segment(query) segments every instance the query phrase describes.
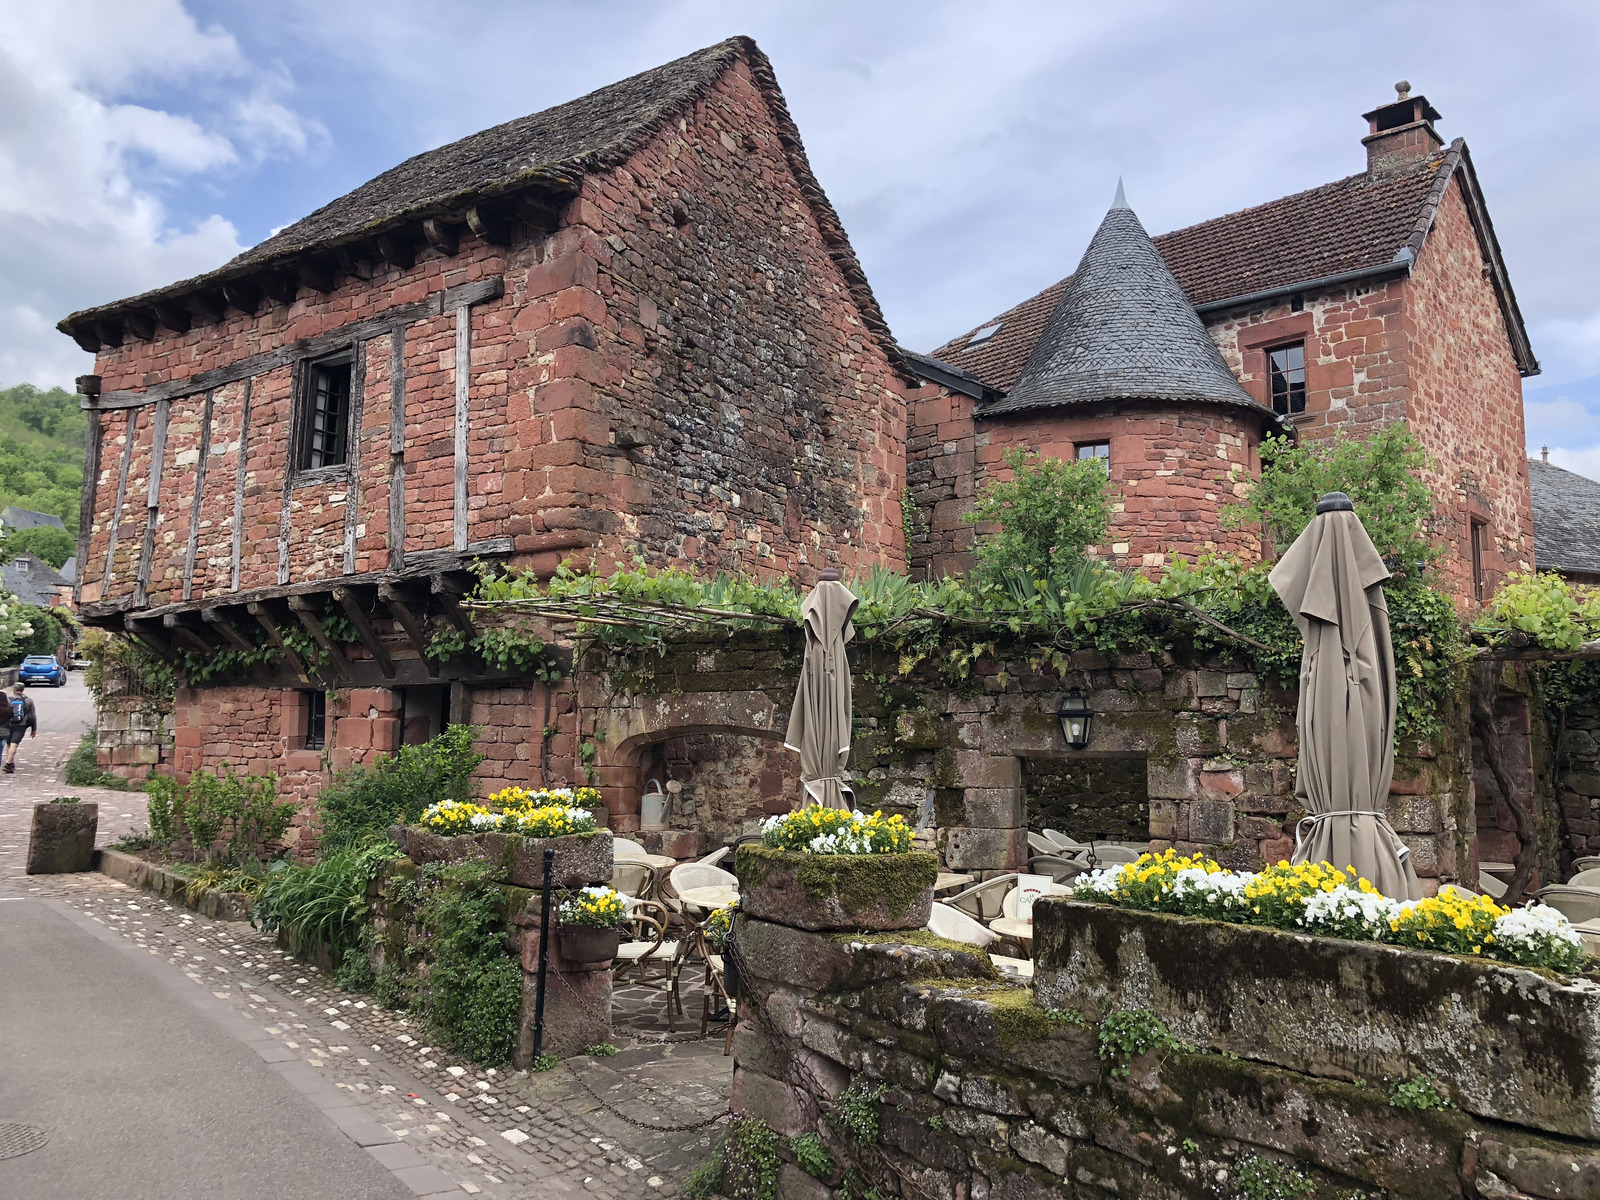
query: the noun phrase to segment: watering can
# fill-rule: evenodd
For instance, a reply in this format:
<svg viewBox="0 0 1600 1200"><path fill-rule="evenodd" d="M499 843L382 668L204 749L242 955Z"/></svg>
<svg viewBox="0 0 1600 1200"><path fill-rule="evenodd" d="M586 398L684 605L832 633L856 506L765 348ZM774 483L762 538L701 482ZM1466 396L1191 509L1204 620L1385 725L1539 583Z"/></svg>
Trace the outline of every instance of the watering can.
<svg viewBox="0 0 1600 1200"><path fill-rule="evenodd" d="M646 790L641 799L641 817L640 821L642 829L660 829L667 825L669 799L658 780L651 779Z"/></svg>

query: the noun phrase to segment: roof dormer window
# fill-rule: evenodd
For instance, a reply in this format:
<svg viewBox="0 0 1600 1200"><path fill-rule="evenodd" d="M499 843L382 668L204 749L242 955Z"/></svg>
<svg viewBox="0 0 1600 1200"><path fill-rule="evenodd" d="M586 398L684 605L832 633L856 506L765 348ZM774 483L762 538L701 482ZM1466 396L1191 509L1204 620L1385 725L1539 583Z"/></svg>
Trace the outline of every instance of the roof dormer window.
<svg viewBox="0 0 1600 1200"><path fill-rule="evenodd" d="M997 322L977 330L967 341L968 348L990 341L1003 329L1003 322Z"/></svg>

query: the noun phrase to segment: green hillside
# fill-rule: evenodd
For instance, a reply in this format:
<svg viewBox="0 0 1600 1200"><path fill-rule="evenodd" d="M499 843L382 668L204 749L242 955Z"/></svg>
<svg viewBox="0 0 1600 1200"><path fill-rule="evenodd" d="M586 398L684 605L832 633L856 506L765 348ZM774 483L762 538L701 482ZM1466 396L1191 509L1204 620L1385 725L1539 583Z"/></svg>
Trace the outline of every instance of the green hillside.
<svg viewBox="0 0 1600 1200"><path fill-rule="evenodd" d="M87 422L78 397L59 388L43 391L25 383L0 390L0 507L11 505L59 515L75 537L79 523L79 508Z"/></svg>

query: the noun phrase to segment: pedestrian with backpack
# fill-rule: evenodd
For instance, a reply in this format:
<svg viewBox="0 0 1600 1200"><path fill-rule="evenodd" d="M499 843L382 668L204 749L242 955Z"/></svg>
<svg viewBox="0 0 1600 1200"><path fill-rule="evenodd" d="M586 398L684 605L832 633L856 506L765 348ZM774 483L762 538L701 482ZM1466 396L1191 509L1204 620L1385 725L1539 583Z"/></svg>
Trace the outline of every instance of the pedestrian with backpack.
<svg viewBox="0 0 1600 1200"><path fill-rule="evenodd" d="M8 774L15 773L15 762L19 745L30 729L33 737L37 737L37 715L33 700L27 696L24 685L16 683L5 714L8 722L7 742L3 771Z"/></svg>

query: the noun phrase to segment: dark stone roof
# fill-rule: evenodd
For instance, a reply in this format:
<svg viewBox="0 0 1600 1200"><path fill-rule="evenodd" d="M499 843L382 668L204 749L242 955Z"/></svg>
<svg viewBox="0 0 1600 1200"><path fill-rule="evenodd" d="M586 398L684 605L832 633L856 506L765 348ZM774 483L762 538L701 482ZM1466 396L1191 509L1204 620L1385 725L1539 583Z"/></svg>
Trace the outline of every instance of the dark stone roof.
<svg viewBox="0 0 1600 1200"><path fill-rule="evenodd" d="M1533 514L1536 566L1540 570L1600 575L1600 483L1541 460L1533 459L1528 463Z"/></svg>
<svg viewBox="0 0 1600 1200"><path fill-rule="evenodd" d="M287 264L299 257L323 255L432 218L452 222L464 221L467 210L520 193L543 192L560 199L576 192L584 176L619 166L661 128L704 95L735 62L744 59L777 125L783 151L867 327L879 338L893 365L912 380L838 217L814 175L769 60L750 37L737 36L552 108L498 125L411 158L285 228L214 271L118 302L75 312L57 325L68 333L101 317L114 317Z"/></svg>
<svg viewBox="0 0 1600 1200"><path fill-rule="evenodd" d="M48 564L31 553L24 552L0 566L5 586L20 602L45 607L53 607L57 601L57 589L70 584Z"/></svg>
<svg viewBox="0 0 1600 1200"><path fill-rule="evenodd" d="M1043 407L1137 398L1243 406L1270 417L1270 413L1241 387L1133 211L1123 203L1119 186L1118 202L1107 212L1008 395L982 406L984 416Z"/></svg>
<svg viewBox="0 0 1600 1200"><path fill-rule="evenodd" d="M1371 176L1364 173L1153 238L1155 247L1195 308L1225 307L1225 302L1356 272L1407 269L1419 254L1450 179L1460 174L1485 252L1493 265L1510 336L1525 374L1537 371L1482 202L1463 142L1459 138L1443 152L1395 175ZM1070 281L1069 277L933 351L930 356L971 373L1002 392L1015 386L1055 307ZM999 321L1003 329L991 339L967 348L972 334Z"/></svg>
<svg viewBox="0 0 1600 1200"><path fill-rule="evenodd" d="M65 528L64 523L60 517L53 514L29 510L15 506L6 506L0 513L0 525L7 529L18 530L41 527Z"/></svg>

